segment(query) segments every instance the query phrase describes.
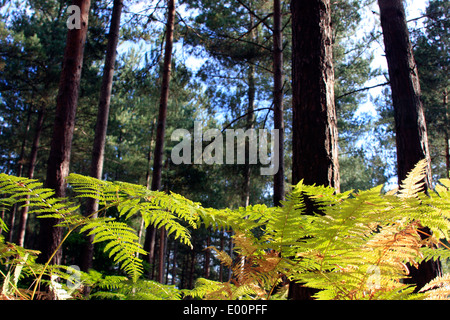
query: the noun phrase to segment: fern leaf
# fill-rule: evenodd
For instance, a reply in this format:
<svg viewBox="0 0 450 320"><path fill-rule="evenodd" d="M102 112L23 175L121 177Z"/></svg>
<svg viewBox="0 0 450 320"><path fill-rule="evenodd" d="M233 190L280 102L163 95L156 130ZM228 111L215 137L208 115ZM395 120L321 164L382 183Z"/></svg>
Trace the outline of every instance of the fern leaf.
<svg viewBox="0 0 450 320"><path fill-rule="evenodd" d="M121 264L121 268L131 276L135 282L143 272L142 260L137 257L138 254L146 254L146 253L138 242L138 238L133 229L124 223L114 221L110 218L98 218L89 221L81 228L80 232L84 232L88 231L88 235L94 235L94 243L106 241L108 242L104 249L105 253L109 251L110 258L111 256L115 262Z"/></svg>
<svg viewBox="0 0 450 320"><path fill-rule="evenodd" d="M421 190L423 190L423 186L425 185L426 170L428 165L426 160L420 160L414 168L407 176L405 180L401 183L401 187L398 196L401 198L406 199L416 197Z"/></svg>

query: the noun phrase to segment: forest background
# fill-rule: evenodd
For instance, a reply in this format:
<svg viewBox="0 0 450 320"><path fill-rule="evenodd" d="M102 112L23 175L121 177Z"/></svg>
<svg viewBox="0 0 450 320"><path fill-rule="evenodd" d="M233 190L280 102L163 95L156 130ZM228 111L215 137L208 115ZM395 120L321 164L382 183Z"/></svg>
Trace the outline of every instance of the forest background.
<svg viewBox="0 0 450 320"><path fill-rule="evenodd" d="M180 194L209 208L236 208L253 204L273 205L273 177L260 176L258 165L174 165L170 158L172 149L177 142L170 139L171 133L180 128L194 131L194 121L201 121L205 128L270 128L274 126L272 51L272 1L240 0L223 2L187 0L179 3L176 8L173 52L160 189ZM64 1L46 0L2 1L0 32L0 169L3 173L45 180L50 149L69 13ZM382 184L389 190L397 184L394 118L388 72L383 56L384 48L376 1L343 1L332 2L334 85L339 141L340 191L363 190ZM113 84L102 179L151 186L164 59L167 5L164 1L124 1ZM408 24L420 77L428 131L433 181L447 176L450 169L448 119L446 96L448 84L448 2L437 1L406 1ZM70 163L70 172L89 176L104 61L113 6L113 1L94 1L91 5ZM214 246L233 251L229 233L199 228L192 233L193 250L168 237L164 241L164 272L158 275L156 259L145 266L148 277L176 285L180 288L193 288L197 277L226 281L232 274L206 247ZM283 91L285 140L284 153L284 178L288 189L291 182L292 144L291 32L289 2L282 2L284 73ZM10 228L3 234L7 241L18 243L27 248L38 248L39 221L32 214L27 218L25 232L20 231L21 220L17 211L2 211L2 218ZM82 259L79 248L86 241L81 235L72 235L64 244L61 262L66 265L80 265ZM94 269L113 274L117 271L100 246L95 246ZM143 244L146 237L141 219L131 221Z"/></svg>

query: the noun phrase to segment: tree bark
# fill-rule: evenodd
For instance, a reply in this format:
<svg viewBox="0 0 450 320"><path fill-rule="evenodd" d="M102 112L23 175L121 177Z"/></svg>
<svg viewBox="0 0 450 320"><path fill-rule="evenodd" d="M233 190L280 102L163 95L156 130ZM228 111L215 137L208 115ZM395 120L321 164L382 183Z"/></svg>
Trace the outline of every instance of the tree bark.
<svg viewBox="0 0 450 320"><path fill-rule="evenodd" d="M339 174L336 114L334 100L334 76L332 50L332 37L330 0L301 0L291 2L293 37L293 166L292 181L294 185L303 179L305 184L314 184L334 187L339 192Z"/></svg>
<svg viewBox="0 0 450 320"><path fill-rule="evenodd" d="M388 65L394 112L396 136L398 181L400 185L407 175L419 161L425 159L428 163L425 181L425 190L431 188L431 161L428 146L428 141L424 110L420 97L421 93L418 72L413 53L406 21L405 11L401 0L378 0L380 11L380 17L384 40L386 57ZM409 265L411 278L405 282L417 284L416 291L431 280L440 274L440 261L429 260L420 264L419 269Z"/></svg>
<svg viewBox="0 0 450 320"><path fill-rule="evenodd" d="M54 189L56 197L64 197L66 192L66 184L65 179L69 172L71 149L78 98L79 89L86 38L88 26L88 21L90 5L90 0L74 0L73 4L78 6L80 9L81 24L80 29L69 29L67 35L62 71L59 84L59 88L56 106L55 120L46 177L45 186ZM62 251L57 249L62 237L62 228L54 225L58 223L58 219L40 219L39 248L41 252L38 262L47 262L55 251L56 253L51 259L50 263L57 264L61 263Z"/></svg>
<svg viewBox="0 0 450 320"><path fill-rule="evenodd" d="M113 79L116 57L116 51L119 39L120 23L123 4L123 0L114 0L113 8L108 37L108 41L105 59L102 81L95 132L92 154L90 172L90 176L100 180L102 176L107 131ZM92 266L94 247L93 242L94 236L92 235L87 237L87 241L83 247L82 252L80 270L87 272ZM95 199L88 199L85 216L97 217L98 203Z"/></svg>
<svg viewBox="0 0 450 320"><path fill-rule="evenodd" d="M282 25L281 0L274 0L274 25L273 36L274 40L273 57L274 79L274 129L279 131L279 139L278 143L279 155L279 170L274 176L274 191L273 200L275 206L280 206L282 201L285 199L284 176L284 123L283 114L284 110L283 103L283 52L282 29Z"/></svg>
<svg viewBox="0 0 450 320"><path fill-rule="evenodd" d="M311 185L313 184L333 187L339 193L339 177L338 148L337 141L338 137L336 115L334 100L334 77L332 49L331 9L329 0L291 0L293 49L292 59L293 71L293 156L292 183L296 184L303 179L305 184ZM290 283L288 298L296 300L310 299L315 291L305 287L298 283ZM306 214L312 214L313 205L307 207Z"/></svg>
<svg viewBox="0 0 450 320"><path fill-rule="evenodd" d="M153 169L151 190L156 191L160 190L161 186L161 180L163 160L165 132L167 113L167 109L169 94L169 88L171 72L173 41L173 36L176 10L175 7L175 0L168 0L168 14L166 28L166 37L163 72L160 100L159 113L156 136ZM166 233L162 227L160 238L160 259L158 267L158 282L162 283L164 278L164 248ZM150 235L150 231L151 225L147 230L147 234Z"/></svg>
<svg viewBox="0 0 450 320"><path fill-rule="evenodd" d="M431 186L431 171L427 132L423 107L420 97L421 93L417 66L415 62L406 21L405 11L401 0L379 0L381 26L382 26L385 48L386 57L388 65L394 110L396 136L397 154L397 163L398 179L399 185L419 161L425 159L428 161L426 184L428 188Z"/></svg>

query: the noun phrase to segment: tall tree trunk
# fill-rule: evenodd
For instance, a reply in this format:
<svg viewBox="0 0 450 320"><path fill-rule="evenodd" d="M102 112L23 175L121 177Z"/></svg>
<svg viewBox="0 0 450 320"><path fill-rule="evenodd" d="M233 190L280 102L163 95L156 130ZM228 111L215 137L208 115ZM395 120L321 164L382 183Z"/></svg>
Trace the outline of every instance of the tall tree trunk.
<svg viewBox="0 0 450 320"><path fill-rule="evenodd" d="M431 162L429 153L427 131L423 106L420 97L421 93L417 66L415 62L406 21L405 11L401 0L378 0L380 11L380 17L384 40L386 57L388 65L394 111L396 135L398 180L400 184L419 161L424 159L428 162L425 189L431 188ZM411 278L407 282L417 284L416 291L440 273L440 261L429 260L420 264L419 268L409 267Z"/></svg>
<svg viewBox="0 0 450 320"><path fill-rule="evenodd" d="M99 179L102 177L107 130L113 80L116 57L116 51L119 39L120 23L123 4L123 0L114 0L112 15L111 19L106 53L103 74L98 110L92 154L90 172L90 176ZM94 255L93 235L87 237L87 241L83 247L80 270L87 272L92 267L93 253ZM88 199L85 214L87 216L97 217L98 203L95 199Z"/></svg>
<svg viewBox="0 0 450 320"><path fill-rule="evenodd" d="M305 184L314 184L334 187L339 193L339 174L336 113L334 102L334 76L332 50L332 36L330 0L291 0L293 48L292 62L293 68L293 156L292 183L296 184L303 179ZM297 300L310 299L314 291L304 287L297 283L290 283L289 298ZM308 207L306 214L312 214L313 205Z"/></svg>
<svg viewBox="0 0 450 320"><path fill-rule="evenodd" d="M46 111L44 106L38 112L38 118L36 124L35 131L30 157L28 171L28 178L33 180L37 157L41 134L42 133L43 125L44 120ZM23 247L25 243L25 239L26 229L28 217L28 206L24 206L21 210L20 218L19 222L18 239L18 245ZM29 198L27 195L27 201Z"/></svg>
<svg viewBox="0 0 450 320"><path fill-rule="evenodd" d="M388 65L394 110L396 136L398 180L400 184L419 161L425 159L430 163L430 157L428 147L428 142L426 125L423 107L420 97L421 93L417 66L415 62L406 21L405 11L401 0L379 0L381 26L382 26L385 48L386 57ZM428 165L427 176L426 181L427 187L431 187L431 172L430 165Z"/></svg>
<svg viewBox="0 0 450 320"><path fill-rule="evenodd" d="M163 162L165 131L169 93L169 88L171 72L173 41L173 35L176 9L175 8L175 0L168 0L168 14L166 28L166 37L163 72L160 100L159 113L156 136L153 169L151 190L156 191L160 190L161 186L161 178ZM162 283L164 278L164 248L166 233L162 227L160 235L160 259L158 267L158 282ZM149 226L147 230L147 235L150 236L151 231Z"/></svg>
<svg viewBox="0 0 450 320"><path fill-rule="evenodd" d="M274 181L273 200L275 206L279 206L281 201L285 199L284 176L284 123L283 114L284 110L283 103L283 52L282 29L282 25L281 0L274 0L274 25L273 36L274 40L273 55L274 81L274 129L279 131L279 139L278 143L279 155L279 167L278 171L274 176Z"/></svg>
<svg viewBox="0 0 450 320"><path fill-rule="evenodd" d="M90 4L90 0L74 0L72 5L77 5L80 9L80 29L69 29L67 35L62 71L59 84L59 88L56 106L56 111L55 120L46 177L45 186L54 189L56 197L64 197L66 192L66 184L65 179L69 172L71 150L75 120L82 67L88 24ZM58 223L58 219L40 219L39 246L41 253L39 257L39 262L45 262L50 259L53 253L56 252L50 262L54 264L59 264L62 256L62 251L57 249L62 237L62 228L54 225Z"/></svg>

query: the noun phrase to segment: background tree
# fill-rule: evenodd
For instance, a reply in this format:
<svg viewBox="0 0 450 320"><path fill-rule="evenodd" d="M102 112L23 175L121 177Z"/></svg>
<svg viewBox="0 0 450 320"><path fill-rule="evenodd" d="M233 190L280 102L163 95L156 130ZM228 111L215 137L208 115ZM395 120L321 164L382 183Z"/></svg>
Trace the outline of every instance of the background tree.
<svg viewBox="0 0 450 320"><path fill-rule="evenodd" d="M284 186L285 182L284 169L284 119L283 96L283 49L282 26L282 9L280 0L274 0L274 16L273 31L274 45L273 49L274 87L274 129L279 131L278 151L279 157L279 170L274 176L274 204L279 205L280 201L284 200L284 196L285 190Z"/></svg>
<svg viewBox="0 0 450 320"><path fill-rule="evenodd" d="M152 181L151 186L151 190L156 191L160 190L161 186L161 178L163 162L164 145L167 111L167 107L169 96L169 88L172 65L173 36L175 21L175 15L176 11L175 4L175 0L168 0L168 4L167 8L168 12L166 30L166 39L164 55L164 66L162 78L159 112L157 124L156 139L154 156ZM166 235L165 231L162 227L160 231L159 264L158 271L158 281L163 284L164 274L164 262ZM152 230L148 230L149 234Z"/></svg>
<svg viewBox="0 0 450 320"><path fill-rule="evenodd" d="M424 28L415 31L411 34L414 42L413 48L418 70L420 76L421 96L424 105L430 149L430 153L432 168L433 180L436 180L443 176L447 176L450 170L449 155L449 130L448 101L448 93L450 85L449 68L450 62L449 47L450 29L449 16L450 6L447 1L430 1L425 13Z"/></svg>
<svg viewBox="0 0 450 320"><path fill-rule="evenodd" d="M123 4L123 0L114 0L113 8L108 38L108 42L105 59L99 102L96 127L92 152L92 157L90 171L90 176L101 180L103 170L104 154L106 139L112 88L117 46L119 41L119 37L120 23ZM93 243L93 236L89 236L86 244L83 248L81 264L81 270L88 271L92 266L92 261L94 252ZM88 199L85 215L96 217L96 212L98 209L98 201L92 199Z"/></svg>

